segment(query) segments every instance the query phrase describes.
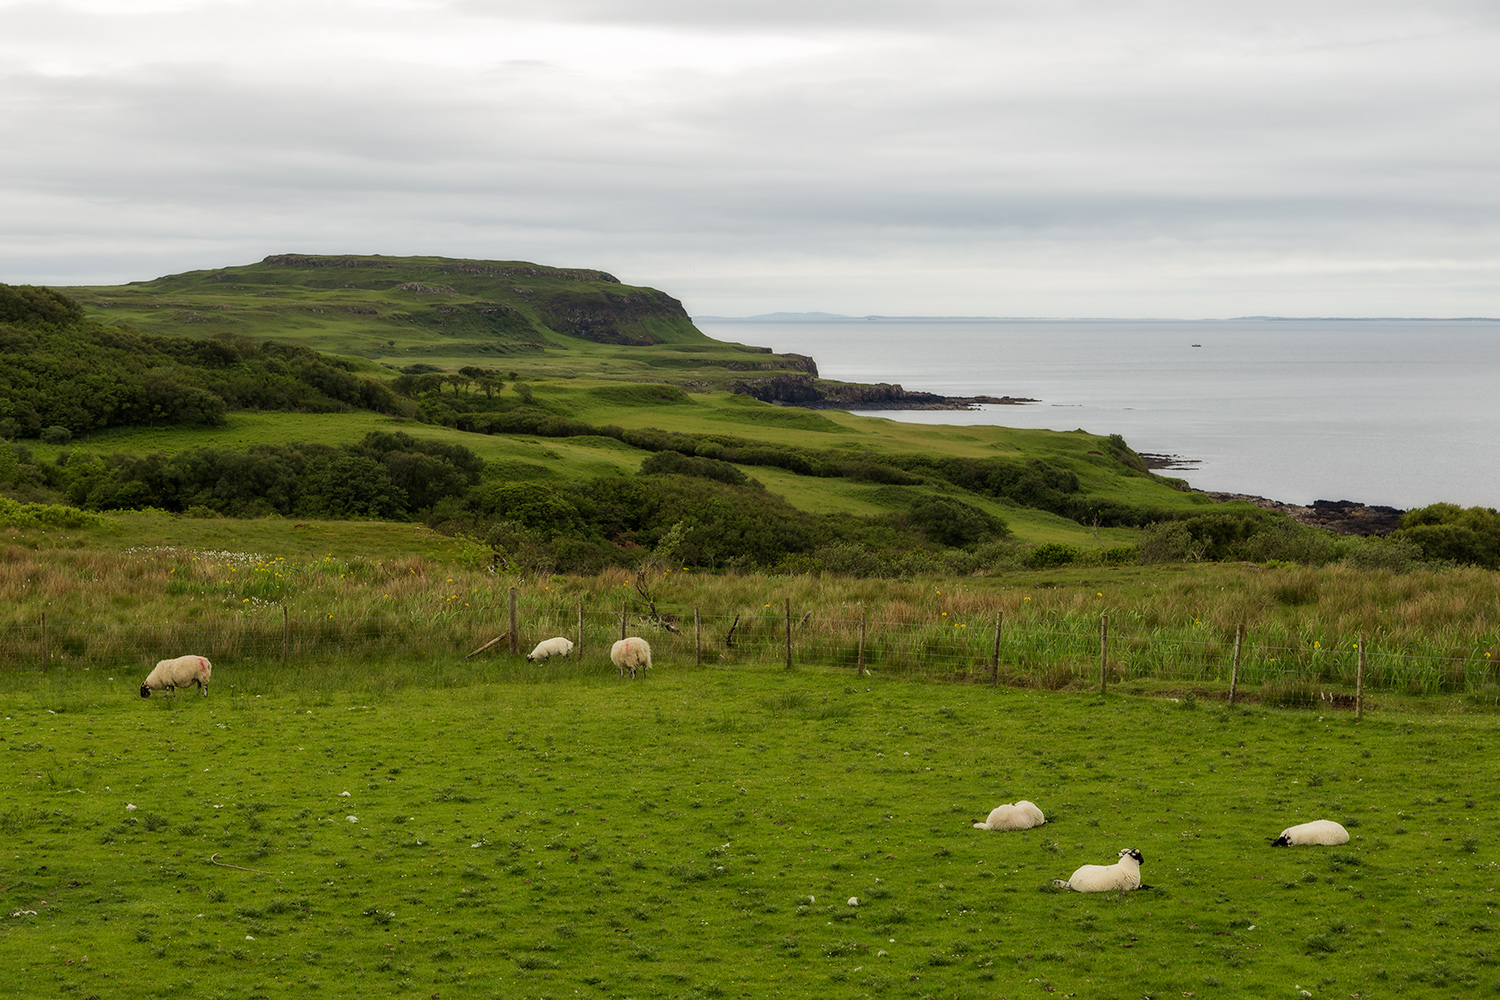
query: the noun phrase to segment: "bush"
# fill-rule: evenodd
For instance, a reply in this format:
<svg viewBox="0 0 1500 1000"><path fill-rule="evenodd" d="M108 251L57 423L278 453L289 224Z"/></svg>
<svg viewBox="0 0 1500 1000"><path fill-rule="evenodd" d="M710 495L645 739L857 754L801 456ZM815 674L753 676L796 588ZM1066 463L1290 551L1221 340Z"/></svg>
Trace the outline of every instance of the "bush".
<svg viewBox="0 0 1500 1000"><path fill-rule="evenodd" d="M712 480L738 486L747 485L750 481L743 471L728 462L710 458L688 456L675 451L661 451L647 457L642 463L640 470L641 475L666 474L676 474Z"/></svg>
<svg viewBox="0 0 1500 1000"><path fill-rule="evenodd" d="M1034 569L1051 568L1071 564L1079 559L1080 551L1074 547L1063 543L1052 542L1040 545L1027 554L1025 561L1026 567Z"/></svg>
<svg viewBox="0 0 1500 1000"><path fill-rule="evenodd" d="M1344 562L1353 568L1363 570L1385 570L1395 572L1405 572L1421 564L1425 557L1422 549L1414 540L1398 537L1372 537L1353 544L1346 552Z"/></svg>
<svg viewBox="0 0 1500 1000"><path fill-rule="evenodd" d="M72 432L66 427L59 425L52 425L43 429L40 434L40 439L44 444L55 445L66 445L72 440Z"/></svg>
<svg viewBox="0 0 1500 1000"><path fill-rule="evenodd" d="M1452 504L1440 503L1407 512L1402 519L1401 526L1391 537L1415 544L1427 559L1477 565L1492 569L1500 568L1500 513L1493 508L1472 507L1462 508Z"/></svg>
<svg viewBox="0 0 1500 1000"><path fill-rule="evenodd" d="M1003 522L981 509L958 500L947 497L931 496L920 498L912 503L907 516L910 523L921 530L929 539L938 544L951 547L968 547L1007 534L1007 529Z"/></svg>

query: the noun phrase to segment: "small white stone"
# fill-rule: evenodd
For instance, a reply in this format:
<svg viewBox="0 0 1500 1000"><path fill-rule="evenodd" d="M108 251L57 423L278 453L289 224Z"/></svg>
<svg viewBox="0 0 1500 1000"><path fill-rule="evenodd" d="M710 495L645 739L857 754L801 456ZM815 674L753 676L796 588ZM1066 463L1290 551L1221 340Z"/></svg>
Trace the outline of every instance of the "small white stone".
<svg viewBox="0 0 1500 1000"><path fill-rule="evenodd" d="M848 901L848 906L859 906L859 901L857 897L850 897Z"/></svg>

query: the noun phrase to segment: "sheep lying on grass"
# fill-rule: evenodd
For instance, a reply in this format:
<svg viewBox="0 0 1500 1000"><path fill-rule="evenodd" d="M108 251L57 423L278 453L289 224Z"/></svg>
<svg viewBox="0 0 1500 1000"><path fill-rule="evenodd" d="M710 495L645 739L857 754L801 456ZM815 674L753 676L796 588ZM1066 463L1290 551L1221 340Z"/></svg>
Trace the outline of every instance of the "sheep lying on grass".
<svg viewBox="0 0 1500 1000"><path fill-rule="evenodd" d="M995 830L1026 830L1045 824L1046 819L1043 813L1034 803L1024 799L1011 804L1002 804L992 810L985 821L973 823L975 829Z"/></svg>
<svg viewBox="0 0 1500 1000"><path fill-rule="evenodd" d="M638 637L628 637L613 644L610 657L622 676L628 674L633 679L651 667L651 653L649 645L645 640Z"/></svg>
<svg viewBox="0 0 1500 1000"><path fill-rule="evenodd" d="M1124 848L1119 853L1120 860L1113 865L1085 865L1077 869L1068 880L1053 880L1055 886L1081 892L1098 892L1118 890L1133 890L1141 888L1140 869L1143 859L1141 852L1132 848Z"/></svg>
<svg viewBox="0 0 1500 1000"><path fill-rule="evenodd" d="M1328 820L1317 820L1288 828L1282 831L1279 837L1272 841L1272 846L1330 846L1347 844L1350 839L1348 832L1341 824Z"/></svg>
<svg viewBox="0 0 1500 1000"><path fill-rule="evenodd" d="M525 659L529 662L545 660L554 656L566 658L570 655L574 647L573 642L565 637L554 637L538 643Z"/></svg>
<svg viewBox="0 0 1500 1000"><path fill-rule="evenodd" d="M148 698L153 690L171 690L175 692L177 688L197 684L202 694L206 697L212 666L207 658L196 655L185 655L176 658L159 661L140 687L141 697Z"/></svg>

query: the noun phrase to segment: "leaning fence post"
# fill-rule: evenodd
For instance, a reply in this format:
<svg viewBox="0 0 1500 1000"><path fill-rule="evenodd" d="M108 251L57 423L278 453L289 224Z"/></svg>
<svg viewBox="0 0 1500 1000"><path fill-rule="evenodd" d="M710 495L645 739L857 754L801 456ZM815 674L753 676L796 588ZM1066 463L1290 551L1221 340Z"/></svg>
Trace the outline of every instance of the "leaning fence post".
<svg viewBox="0 0 1500 1000"><path fill-rule="evenodd" d="M1107 662L1108 640L1108 615L1101 615L1100 642L1100 691L1102 696L1107 690Z"/></svg>
<svg viewBox="0 0 1500 1000"><path fill-rule="evenodd" d="M867 620L867 610L862 607L860 618L857 664L857 676L863 676L865 672L865 651Z"/></svg>
<svg viewBox="0 0 1500 1000"><path fill-rule="evenodd" d="M790 671L793 667L792 656L792 630L791 618L790 599L786 597L785 602L786 657L786 669Z"/></svg>
<svg viewBox="0 0 1500 1000"><path fill-rule="evenodd" d="M518 588L511 587L508 593L509 615L509 648L512 656L517 655L519 648L518 621Z"/></svg>
<svg viewBox="0 0 1500 1000"><path fill-rule="evenodd" d="M1003 612L997 612L995 624L995 637L991 665L991 672L990 682L993 687L998 684L998 665L1000 650L1003 616Z"/></svg>
<svg viewBox="0 0 1500 1000"><path fill-rule="evenodd" d="M1358 660L1356 682L1356 692L1355 701L1356 721L1360 721L1362 717L1363 699L1362 700L1366 662L1366 642L1362 636L1358 641Z"/></svg>
<svg viewBox="0 0 1500 1000"><path fill-rule="evenodd" d="M1245 634L1245 624L1242 622L1237 625L1233 654L1232 668L1228 704L1233 707L1236 697L1238 678L1240 669L1243 641Z"/></svg>
<svg viewBox="0 0 1500 1000"><path fill-rule="evenodd" d="M702 663L701 638L701 625L699 609L695 606L694 611L694 633L695 655L695 666L701 667Z"/></svg>

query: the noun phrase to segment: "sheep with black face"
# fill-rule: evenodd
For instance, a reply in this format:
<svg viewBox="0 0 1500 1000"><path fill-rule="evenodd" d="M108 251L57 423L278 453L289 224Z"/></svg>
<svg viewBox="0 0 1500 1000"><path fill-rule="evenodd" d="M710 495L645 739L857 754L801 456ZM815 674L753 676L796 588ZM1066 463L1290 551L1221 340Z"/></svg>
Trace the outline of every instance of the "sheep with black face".
<svg viewBox="0 0 1500 1000"><path fill-rule="evenodd" d="M1126 847L1119 852L1119 861L1112 865L1085 865L1076 870L1068 880L1053 880L1055 886L1081 892L1099 892L1119 890L1126 891L1141 888L1140 867L1144 860L1140 850Z"/></svg>
<svg viewBox="0 0 1500 1000"><path fill-rule="evenodd" d="M1348 832L1341 824L1330 820L1317 820L1287 828L1272 842L1272 846L1331 846L1347 844L1350 839Z"/></svg>

